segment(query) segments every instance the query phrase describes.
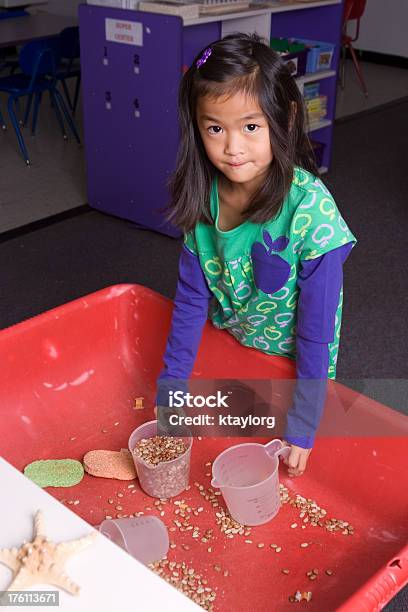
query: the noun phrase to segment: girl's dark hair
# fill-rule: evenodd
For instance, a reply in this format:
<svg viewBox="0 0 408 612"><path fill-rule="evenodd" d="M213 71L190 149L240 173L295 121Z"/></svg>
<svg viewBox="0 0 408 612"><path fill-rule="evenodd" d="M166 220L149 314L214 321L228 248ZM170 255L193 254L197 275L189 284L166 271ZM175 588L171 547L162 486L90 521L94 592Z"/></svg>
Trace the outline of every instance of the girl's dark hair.
<svg viewBox="0 0 408 612"><path fill-rule="evenodd" d="M267 178L258 191L252 198L243 217L255 223L263 223L276 217L291 186L295 164L319 176L311 145L305 129L305 113L303 100L295 81L280 56L267 45L259 35L238 33L229 35L209 45L202 50L182 78L179 90L179 114L181 137L175 170L168 183L171 195L169 206L165 208L167 220L186 233L193 229L198 222L213 224L209 206L211 185L217 170L208 158L197 126L196 111L198 99L202 96L217 98L242 92L256 99L268 121L273 158ZM204 64L197 68L196 63L208 46L213 51Z"/></svg>

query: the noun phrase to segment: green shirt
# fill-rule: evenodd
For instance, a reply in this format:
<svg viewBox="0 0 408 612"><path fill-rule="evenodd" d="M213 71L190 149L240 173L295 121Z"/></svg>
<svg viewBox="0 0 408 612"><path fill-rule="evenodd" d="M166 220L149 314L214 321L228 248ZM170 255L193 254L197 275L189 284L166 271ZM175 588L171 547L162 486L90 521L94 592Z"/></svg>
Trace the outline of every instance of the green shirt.
<svg viewBox="0 0 408 612"><path fill-rule="evenodd" d="M198 223L193 231L185 235L184 242L188 249L198 257L213 297L210 305L209 316L215 327L227 330L242 344L272 355L282 355L296 360L296 321L299 290L297 280L302 260L314 259L349 242L355 244L356 240L341 215L331 195L321 181L308 172L297 167L294 172L292 184L279 213L275 218L263 224L247 221L229 231L218 230L219 207L217 177L213 181L210 198L211 214L215 221L214 225ZM335 378L340 335L343 289L341 289L335 320L334 342L329 343L329 359L328 378Z"/></svg>

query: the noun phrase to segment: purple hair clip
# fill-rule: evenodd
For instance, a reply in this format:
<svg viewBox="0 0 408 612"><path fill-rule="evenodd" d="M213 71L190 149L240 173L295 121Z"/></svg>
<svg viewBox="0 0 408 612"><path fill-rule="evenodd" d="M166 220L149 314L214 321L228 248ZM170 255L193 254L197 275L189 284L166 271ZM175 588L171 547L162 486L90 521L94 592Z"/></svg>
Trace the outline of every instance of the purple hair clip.
<svg viewBox="0 0 408 612"><path fill-rule="evenodd" d="M204 52L202 56L196 63L196 66L198 70L205 62L206 62L210 55L211 55L212 51L211 46L204 51Z"/></svg>

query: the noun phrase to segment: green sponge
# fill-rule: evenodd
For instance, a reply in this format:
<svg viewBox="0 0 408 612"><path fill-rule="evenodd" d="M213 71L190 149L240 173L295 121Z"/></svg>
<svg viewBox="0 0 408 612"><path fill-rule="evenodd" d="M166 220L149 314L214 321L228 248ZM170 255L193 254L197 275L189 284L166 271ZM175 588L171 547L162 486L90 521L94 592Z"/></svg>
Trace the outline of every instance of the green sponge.
<svg viewBox="0 0 408 612"><path fill-rule="evenodd" d="M69 487L78 484L82 479L84 475L84 470L81 462L71 459L62 459L60 460L37 460L27 465L24 470L24 475L41 487Z"/></svg>

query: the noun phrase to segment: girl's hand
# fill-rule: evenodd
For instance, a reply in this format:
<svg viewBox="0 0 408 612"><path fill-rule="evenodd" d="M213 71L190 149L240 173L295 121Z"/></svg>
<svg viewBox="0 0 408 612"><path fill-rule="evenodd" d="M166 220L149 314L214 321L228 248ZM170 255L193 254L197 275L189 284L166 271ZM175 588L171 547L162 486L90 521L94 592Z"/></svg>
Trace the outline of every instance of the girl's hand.
<svg viewBox="0 0 408 612"><path fill-rule="evenodd" d="M282 440L284 446L288 446L292 449L288 457L283 459L283 461L288 467L288 475L291 477L302 475L305 471L307 462L312 449L305 449L301 447L288 443L286 440Z"/></svg>

